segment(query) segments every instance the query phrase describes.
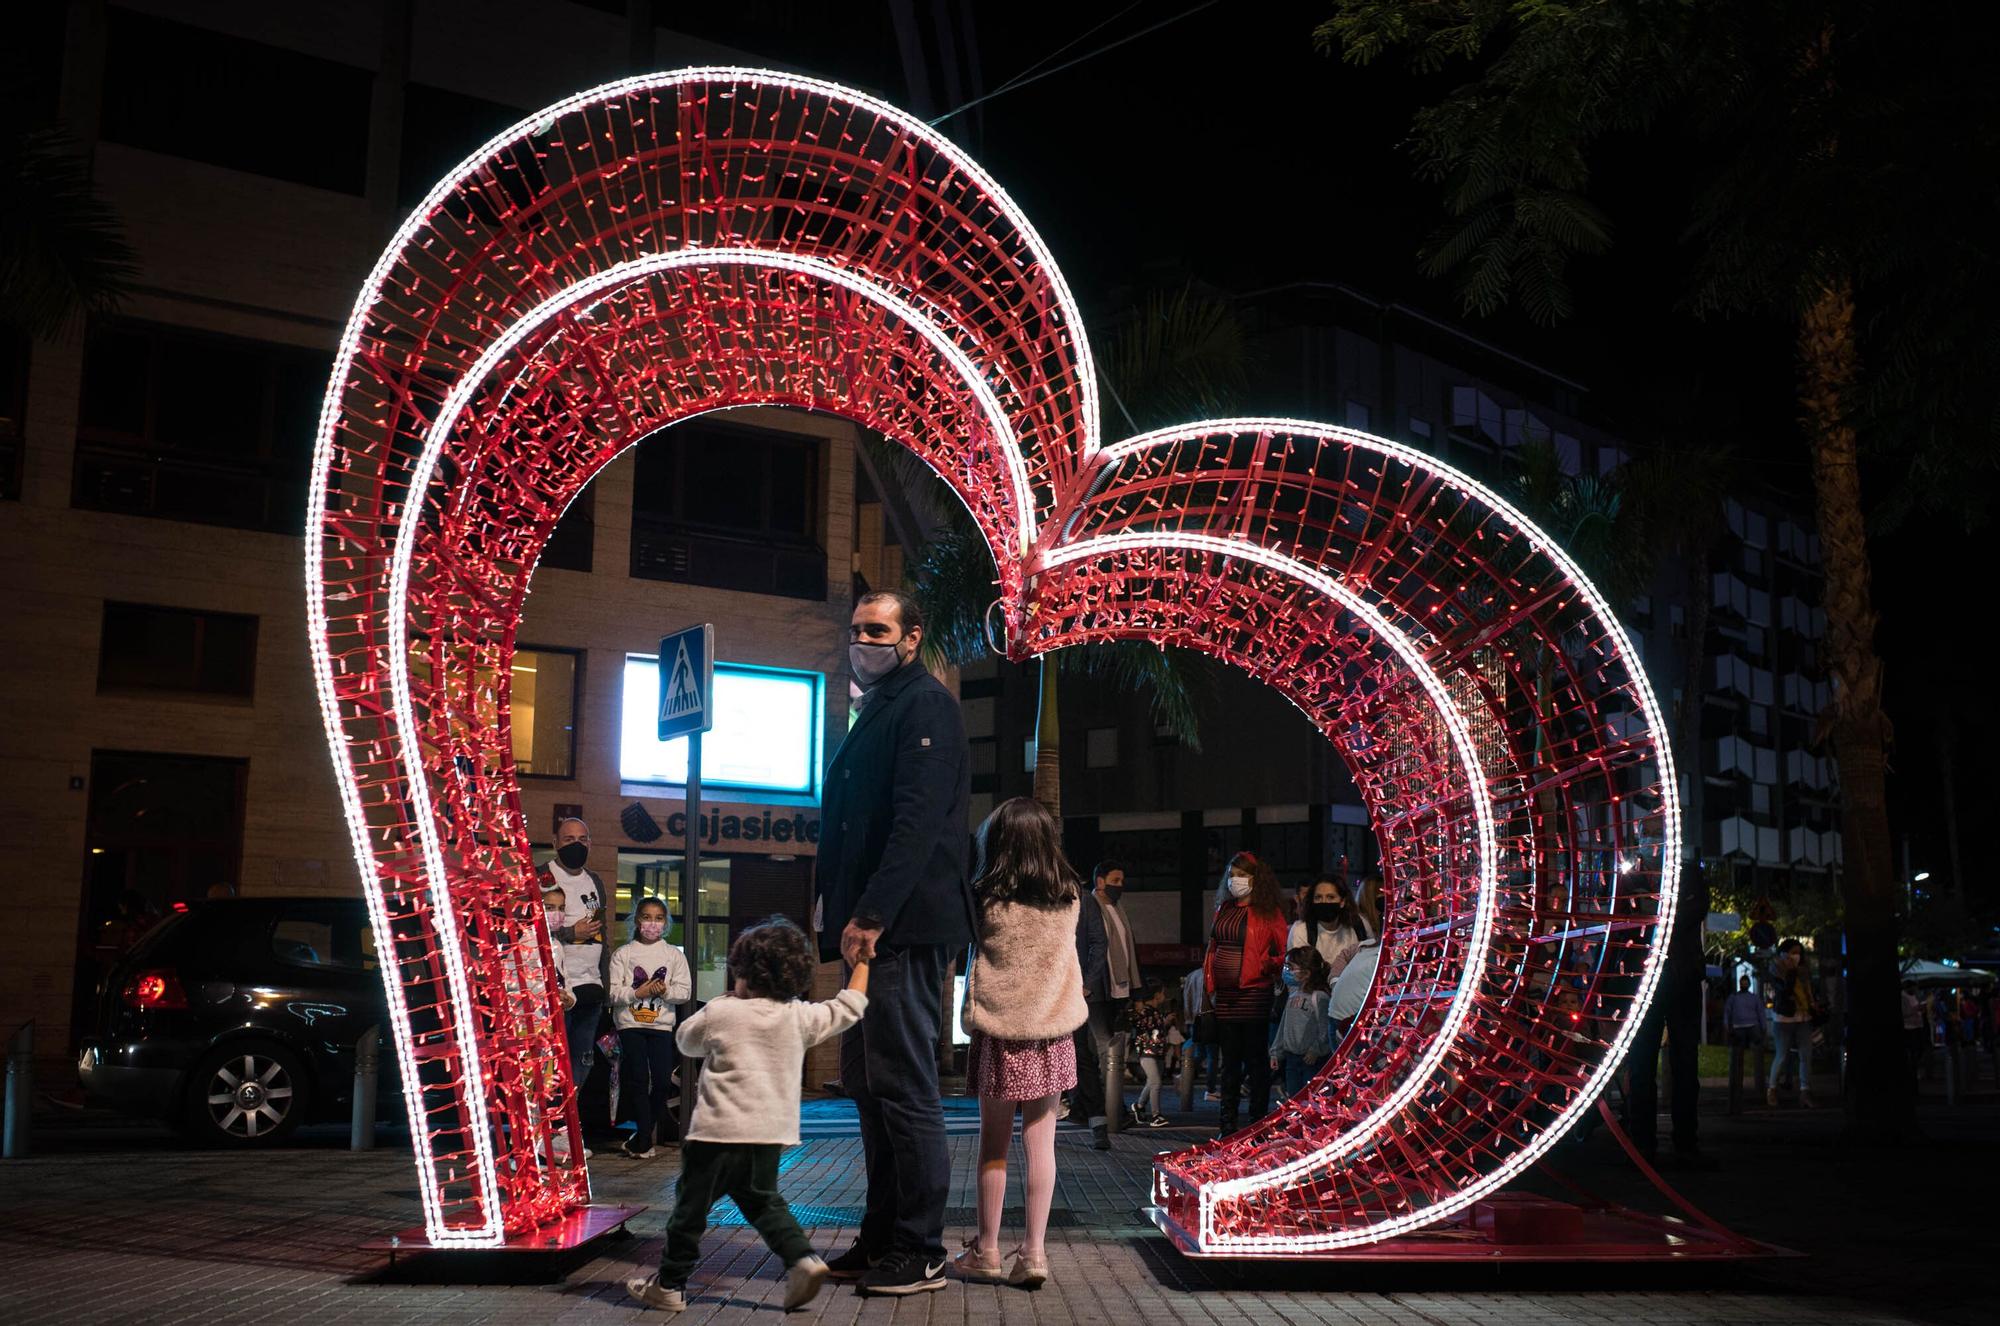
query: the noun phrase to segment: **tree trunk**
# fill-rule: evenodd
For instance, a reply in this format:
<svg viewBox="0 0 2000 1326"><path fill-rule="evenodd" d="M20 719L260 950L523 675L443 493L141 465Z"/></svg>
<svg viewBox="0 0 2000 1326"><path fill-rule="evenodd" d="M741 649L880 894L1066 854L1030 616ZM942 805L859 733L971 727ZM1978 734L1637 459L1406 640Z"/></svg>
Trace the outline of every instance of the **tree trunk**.
<svg viewBox="0 0 2000 1326"><path fill-rule="evenodd" d="M1056 659L1052 654L1044 654L1040 661L1040 700L1036 737L1036 757L1033 785L1033 798L1049 811L1061 824L1060 758L1061 750Z"/></svg>
<svg viewBox="0 0 2000 1326"><path fill-rule="evenodd" d="M1895 886L1885 791L1886 753L1891 728L1882 707L1882 666L1873 644L1877 621L1871 598L1869 557L1859 482L1857 436L1845 406L1858 368L1852 281L1842 275L1817 292L1799 327L1801 417L1811 449L1818 524L1824 551L1827 662L1834 682L1830 728L1841 785L1844 919L1847 947L1849 1031L1846 1103L1850 1132L1876 1140L1899 1140L1911 1122L1913 1101L1901 1059Z"/></svg>

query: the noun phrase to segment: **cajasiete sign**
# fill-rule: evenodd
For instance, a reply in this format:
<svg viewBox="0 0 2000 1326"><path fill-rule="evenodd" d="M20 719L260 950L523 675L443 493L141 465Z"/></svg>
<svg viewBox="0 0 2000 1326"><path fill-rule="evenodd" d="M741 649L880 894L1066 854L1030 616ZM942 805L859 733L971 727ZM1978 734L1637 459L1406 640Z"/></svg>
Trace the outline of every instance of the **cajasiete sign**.
<svg viewBox="0 0 2000 1326"><path fill-rule="evenodd" d="M704 847L775 854L814 854L820 837L821 824L818 808L724 803L705 807L700 816L699 838ZM686 847L689 824L684 802L633 802L621 813L620 822L626 836L635 843L662 848Z"/></svg>

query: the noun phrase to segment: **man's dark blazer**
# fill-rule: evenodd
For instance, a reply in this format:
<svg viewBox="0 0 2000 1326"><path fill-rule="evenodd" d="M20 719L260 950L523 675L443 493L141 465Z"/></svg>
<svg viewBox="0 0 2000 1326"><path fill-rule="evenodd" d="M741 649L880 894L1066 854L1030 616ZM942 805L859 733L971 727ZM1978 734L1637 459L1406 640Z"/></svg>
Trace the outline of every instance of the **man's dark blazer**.
<svg viewBox="0 0 2000 1326"><path fill-rule="evenodd" d="M1103 916L1102 905L1091 888L1086 885L1078 915L1077 930L1077 949L1086 998L1096 1000L1108 998L1108 935Z"/></svg>
<svg viewBox="0 0 2000 1326"><path fill-rule="evenodd" d="M891 949L921 945L965 946L974 938L974 908L968 876L970 760L959 701L914 659L875 685L829 767L814 881L822 906L820 946L823 959L838 956L840 935L851 918L884 926L880 945Z"/></svg>

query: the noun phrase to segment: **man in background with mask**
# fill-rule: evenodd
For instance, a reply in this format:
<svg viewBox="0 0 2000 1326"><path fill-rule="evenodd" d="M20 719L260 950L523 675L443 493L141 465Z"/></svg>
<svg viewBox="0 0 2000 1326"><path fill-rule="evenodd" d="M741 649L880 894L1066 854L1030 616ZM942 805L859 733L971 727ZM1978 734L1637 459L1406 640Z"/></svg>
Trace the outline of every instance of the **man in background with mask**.
<svg viewBox="0 0 2000 1326"><path fill-rule="evenodd" d="M1088 1019L1073 1035L1079 1070L1075 1107L1088 1121L1096 1150L1109 1150L1107 1075L1115 1066L1119 1074L1117 1109L1122 1109L1123 1032L1117 1029L1139 980L1135 945L1120 906L1126 872L1121 861L1100 861L1093 871L1093 890L1082 899L1077 926L1077 941Z"/></svg>
<svg viewBox="0 0 2000 1326"><path fill-rule="evenodd" d="M587 868L591 836L586 822L570 817L557 824L555 857L540 868L538 881L542 890L561 889L564 896L563 924L553 930L566 988L576 1001L565 1014L565 1033L573 1080L579 1093L593 1065L595 1042L605 1002L609 965L609 948L603 941L603 912L608 896L599 875Z"/></svg>
<svg viewBox="0 0 2000 1326"><path fill-rule="evenodd" d="M942 1009L941 990L949 960L974 938L973 902L968 878L970 759L959 702L919 661L924 625L919 604L901 592L875 592L858 600L850 622L849 663L856 716L828 771L815 873L821 959L873 956L867 1012L841 1043L841 1079L859 1114L867 1177L866 1205L857 1243L828 1265L832 1278L858 1281L863 1294L909 1295L943 1288L946 1257L942 1239L949 1170L936 1061Z"/></svg>

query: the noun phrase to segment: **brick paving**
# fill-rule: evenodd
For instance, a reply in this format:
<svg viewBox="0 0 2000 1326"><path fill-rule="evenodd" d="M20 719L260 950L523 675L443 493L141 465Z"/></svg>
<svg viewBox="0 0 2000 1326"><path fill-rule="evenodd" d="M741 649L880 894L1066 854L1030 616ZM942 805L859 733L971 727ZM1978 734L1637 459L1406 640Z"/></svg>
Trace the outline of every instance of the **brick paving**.
<svg viewBox="0 0 2000 1326"><path fill-rule="evenodd" d="M1053 1282L1038 1294L955 1283L943 1292L904 1300L864 1299L834 1286L793 1322L845 1325L1130 1323L1259 1326L1637 1323L1954 1323L1990 1320L1993 1205L1964 1180L1994 1173L2000 1103L1989 1097L1953 1111L1926 1109L1926 1141L1889 1152L1854 1152L1838 1146L1835 1115L1762 1112L1703 1124L1720 1169L1675 1177L1697 1202L1749 1234L1805 1250L1807 1259L1748 1268L1595 1269L1284 1266L1187 1262L1154 1233L1140 1211L1150 1153L1196 1132L1124 1133L1108 1155L1090 1150L1086 1132L1064 1131L1050 1245ZM344 1132L318 1132L286 1150L250 1155L183 1150L166 1134L134 1126L71 1126L38 1133L38 1156L0 1166L0 1322L421 1323L644 1321L620 1282L658 1257L674 1167L670 1152L649 1163L602 1156L592 1164L599 1200L650 1203L625 1241L602 1244L559 1283L476 1284L468 1271L405 1260L400 1278L358 1244L419 1221L414 1175L399 1134L367 1153L346 1152ZM727 1220L711 1232L686 1323L779 1321L777 1267L751 1231ZM848 1245L861 1198L859 1141L840 1135L814 1137L788 1156L784 1185L817 1245L832 1253ZM1613 1198L1638 1202L1642 1191L1605 1137L1560 1146L1563 1169ZM953 1135L955 1215L970 1213L973 1137ZM410 1282L457 1274L468 1283Z"/></svg>

